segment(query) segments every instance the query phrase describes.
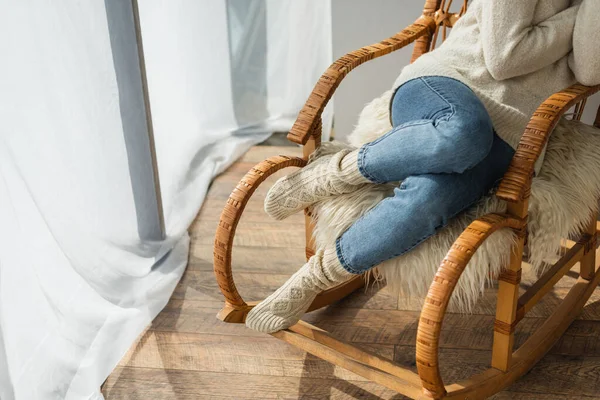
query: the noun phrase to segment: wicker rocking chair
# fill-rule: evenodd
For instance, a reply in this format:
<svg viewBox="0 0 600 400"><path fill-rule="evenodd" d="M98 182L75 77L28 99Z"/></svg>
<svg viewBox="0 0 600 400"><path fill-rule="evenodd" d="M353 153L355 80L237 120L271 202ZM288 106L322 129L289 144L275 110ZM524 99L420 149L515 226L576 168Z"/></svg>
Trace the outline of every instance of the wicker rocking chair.
<svg viewBox="0 0 600 400"><path fill-rule="evenodd" d="M550 97L534 113L524 133L512 162L495 195L509 204L507 214L491 214L472 222L456 241L441 264L431 285L420 315L416 344L417 374L389 360L338 340L322 330L302 321L288 329L272 335L330 362L414 399L478 399L488 397L509 385L533 367L562 335L588 300L600 281L600 273L596 266L597 215L591 216L589 226L561 259L544 273L535 284L519 297L519 287L527 220L528 201L535 163L562 115L574 105L576 117L580 117L587 98L600 90L600 86L588 87L576 84ZM224 208L216 233L214 249L214 269L219 286L225 298L225 305L218 315L223 322L242 323L253 304L245 302L237 291L232 275L231 258L235 230L247 203L257 187L275 172L288 167L304 167L309 155L320 145L321 127L321 113L344 77L360 64L400 49L414 42L413 60L433 48L440 35L445 40L446 32L467 10L466 0L458 13L450 12L452 0L427 0L422 15L416 22L392 37L348 54L335 61L320 78L288 135L288 139L303 146L304 158L277 156L263 161L246 174L233 191ZM438 348L443 321L451 295L464 269L474 253L492 233L503 228L514 229L519 238L511 255L509 264L499 278L498 296L492 353L491 368L462 382L444 384L440 374ZM580 265L579 278L562 302L545 322L519 349L513 350L515 327L528 311L579 261ZM364 278L358 277L318 296L309 309L318 309L341 299L364 285ZM311 244L311 217L306 215L306 258L314 254ZM600 109L594 125L600 128Z"/></svg>

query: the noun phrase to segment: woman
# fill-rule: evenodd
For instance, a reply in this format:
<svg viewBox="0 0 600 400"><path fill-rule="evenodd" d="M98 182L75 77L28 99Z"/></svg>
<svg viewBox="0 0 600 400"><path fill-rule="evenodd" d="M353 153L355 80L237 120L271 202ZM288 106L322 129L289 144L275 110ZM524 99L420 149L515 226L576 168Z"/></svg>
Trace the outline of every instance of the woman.
<svg viewBox="0 0 600 400"><path fill-rule="evenodd" d="M265 211L275 219L282 219L327 197L350 192L365 184L402 181L393 196L385 199L356 222L336 240L336 247L320 250L278 290L254 308L247 316L246 324L251 328L268 333L284 329L296 323L319 293L366 271L380 263L409 251L447 224L448 220L473 204L493 188L507 170L521 136L533 112L551 94L579 81L588 85L600 83L600 52L593 34L598 31L595 16L600 16L600 0L538 0L473 0L468 12L460 19L443 45L404 68L395 85L396 90L391 102L392 130L382 137L353 151L349 150L317 159L306 167L278 181L269 192L265 201Z"/></svg>

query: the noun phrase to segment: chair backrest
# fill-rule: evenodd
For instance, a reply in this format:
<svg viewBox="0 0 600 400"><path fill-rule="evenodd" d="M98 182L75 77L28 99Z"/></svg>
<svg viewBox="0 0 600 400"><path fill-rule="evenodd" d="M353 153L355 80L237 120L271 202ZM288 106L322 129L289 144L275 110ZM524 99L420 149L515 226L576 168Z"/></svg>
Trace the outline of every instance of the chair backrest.
<svg viewBox="0 0 600 400"><path fill-rule="evenodd" d="M447 30L452 27L461 16L466 12L468 5L468 0L460 0L455 2L452 0L426 0L422 15L434 17L437 23L437 27L434 35L422 37L416 41L411 62L415 60L423 54L435 48L439 40L441 30L441 41L445 40L447 36ZM460 9L458 5L460 2Z"/></svg>
<svg viewBox="0 0 600 400"><path fill-rule="evenodd" d="M416 41L412 56L411 63L420 56L435 48L436 44L441 44L447 37L448 29L453 27L456 22L467 10L468 4L468 0L458 0L454 2L453 0L426 0L423 11L423 15L435 17L437 24L435 32L432 36L426 36L422 37ZM583 100L573 108L572 119L580 120L583 114L587 100ZM600 129L600 109L599 107L594 125ZM440 38L440 31L441 33L441 41Z"/></svg>

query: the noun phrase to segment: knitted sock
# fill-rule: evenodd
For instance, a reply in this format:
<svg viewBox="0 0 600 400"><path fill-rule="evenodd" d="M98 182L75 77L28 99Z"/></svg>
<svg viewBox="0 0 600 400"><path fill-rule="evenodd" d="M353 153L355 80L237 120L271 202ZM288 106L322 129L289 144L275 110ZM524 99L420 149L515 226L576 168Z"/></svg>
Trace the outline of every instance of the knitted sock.
<svg viewBox="0 0 600 400"><path fill-rule="evenodd" d="M335 248L318 252L277 290L251 310L246 318L246 326L250 328L261 332L270 333L285 329L297 323L318 294L350 279L356 275L345 270L339 262Z"/></svg>
<svg viewBox="0 0 600 400"><path fill-rule="evenodd" d="M317 202L331 196L352 192L358 187L371 182L360 173L357 162L358 150L343 150L337 153L320 157L316 159L303 168L289 175L278 180L269 191L265 200L265 211L272 217L278 220L284 219L294 213L304 209Z"/></svg>

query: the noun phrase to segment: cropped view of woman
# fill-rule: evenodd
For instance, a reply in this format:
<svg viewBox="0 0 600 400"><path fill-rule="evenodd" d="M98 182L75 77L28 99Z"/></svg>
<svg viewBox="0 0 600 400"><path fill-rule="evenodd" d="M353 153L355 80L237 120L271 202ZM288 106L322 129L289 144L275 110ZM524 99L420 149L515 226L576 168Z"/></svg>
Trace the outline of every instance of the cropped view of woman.
<svg viewBox="0 0 600 400"><path fill-rule="evenodd" d="M247 327L269 333L284 329L296 323L319 293L367 271L382 262L408 252L446 225L451 218L471 206L492 190L507 170L527 123L538 106L552 94L577 82L587 85L600 84L600 48L592 34L600 8L598 0L472 0L467 12L457 23L443 45L404 68L394 84L395 91L390 104L392 130L380 138L359 148L317 158L306 167L279 180L270 191L265 201L265 209L271 217L281 220L326 198L351 192L364 185L401 181L391 197L385 199L356 222L336 240L336 247L321 249L278 290L250 311L246 320Z"/></svg>

